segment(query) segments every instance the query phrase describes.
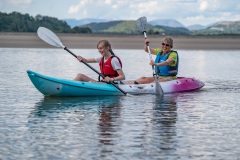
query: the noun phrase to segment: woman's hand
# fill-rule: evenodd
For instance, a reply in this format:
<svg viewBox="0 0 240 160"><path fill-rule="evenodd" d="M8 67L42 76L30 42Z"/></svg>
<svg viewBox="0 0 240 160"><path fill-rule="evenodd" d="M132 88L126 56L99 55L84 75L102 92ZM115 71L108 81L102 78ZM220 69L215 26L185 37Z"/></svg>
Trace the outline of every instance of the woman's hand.
<svg viewBox="0 0 240 160"><path fill-rule="evenodd" d="M156 66L157 65L152 59L149 64L153 66Z"/></svg>
<svg viewBox="0 0 240 160"><path fill-rule="evenodd" d="M150 43L150 41L147 37L145 40L145 44Z"/></svg>

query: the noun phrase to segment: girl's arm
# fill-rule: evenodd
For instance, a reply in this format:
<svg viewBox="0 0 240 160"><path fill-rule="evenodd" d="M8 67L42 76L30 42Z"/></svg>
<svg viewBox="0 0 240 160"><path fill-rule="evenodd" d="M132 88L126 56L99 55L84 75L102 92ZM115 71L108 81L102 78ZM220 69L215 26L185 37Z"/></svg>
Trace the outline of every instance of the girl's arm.
<svg viewBox="0 0 240 160"><path fill-rule="evenodd" d="M111 80L115 81L118 81L125 80L125 75L122 69L118 69L116 70L119 75L118 77L115 77Z"/></svg>
<svg viewBox="0 0 240 160"><path fill-rule="evenodd" d="M80 56L77 56L77 58L81 63L83 61L87 63L96 63L96 59L94 58L89 58L87 59Z"/></svg>

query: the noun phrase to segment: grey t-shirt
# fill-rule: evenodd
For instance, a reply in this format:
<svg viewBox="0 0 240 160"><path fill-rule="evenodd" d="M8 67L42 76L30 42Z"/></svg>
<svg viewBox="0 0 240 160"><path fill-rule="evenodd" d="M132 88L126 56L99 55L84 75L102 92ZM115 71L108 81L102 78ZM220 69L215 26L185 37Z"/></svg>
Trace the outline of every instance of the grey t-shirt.
<svg viewBox="0 0 240 160"><path fill-rule="evenodd" d="M119 58L113 57L111 61L111 64L114 70L116 70L121 69L121 65L118 59ZM94 59L97 61L95 62L99 63L102 57L98 57ZM104 58L104 62L106 62L107 59Z"/></svg>

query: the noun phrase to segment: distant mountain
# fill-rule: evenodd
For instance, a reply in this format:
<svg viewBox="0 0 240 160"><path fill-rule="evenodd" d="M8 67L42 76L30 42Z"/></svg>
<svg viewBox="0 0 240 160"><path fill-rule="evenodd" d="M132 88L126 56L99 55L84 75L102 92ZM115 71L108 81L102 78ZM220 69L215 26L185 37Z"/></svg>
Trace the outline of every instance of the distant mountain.
<svg viewBox="0 0 240 160"><path fill-rule="evenodd" d="M173 19L155 19L157 20L148 21L148 33L151 34L156 34L179 35L207 35L230 34L238 34L240 33L239 29L240 23L239 21L235 22L220 22L212 24L205 26L199 24L193 25L186 27L181 23ZM72 27L72 28L76 26L83 27L91 29L93 33L116 33L131 34L135 34L139 33L139 32L136 26L136 20L124 20L112 21L104 19L85 18L87 19L76 20L74 19L65 19L65 22Z"/></svg>
<svg viewBox="0 0 240 160"><path fill-rule="evenodd" d="M240 21L233 21L235 22L229 21L221 21L223 22L218 22L209 27L208 28L208 29L213 30L217 30L225 32L240 32Z"/></svg>
<svg viewBox="0 0 240 160"><path fill-rule="evenodd" d="M109 33L128 34L139 34L140 31L139 30L136 24L136 21L134 20L123 20L119 21L113 21L96 23L92 23L81 26L79 27L85 27L90 28L93 32L94 33ZM190 35L191 33L187 28L183 27L175 27L161 26L157 25L155 26L148 24L147 29L148 34L154 34L173 35Z"/></svg>
<svg viewBox="0 0 240 160"><path fill-rule="evenodd" d="M223 22L218 22L210 26L205 29L201 30L198 30L192 31L193 36L194 35L240 35L240 21L221 21Z"/></svg>
<svg viewBox="0 0 240 160"><path fill-rule="evenodd" d="M183 24L173 19L155 19L157 20L149 21L148 23L154 26L157 25L161 26L176 27L185 27Z"/></svg>
<svg viewBox="0 0 240 160"><path fill-rule="evenodd" d="M163 26L155 25L157 26L153 26L164 31L161 33L164 35L191 35L191 30L190 32L187 28L183 27L173 27Z"/></svg>
<svg viewBox="0 0 240 160"><path fill-rule="evenodd" d="M194 24L196 25L191 25L187 27L190 31L195 30L199 30L208 28L206 27L208 26L204 26L199 24Z"/></svg>
<svg viewBox="0 0 240 160"><path fill-rule="evenodd" d="M93 32L98 33L118 33L133 34L138 33L138 30L136 25L136 21L132 20L120 20L118 21L101 22L97 23L91 23L80 26L81 27L86 27L90 28Z"/></svg>
<svg viewBox="0 0 240 160"><path fill-rule="evenodd" d="M72 28L78 26L84 25L86 24L93 23L106 22L110 20L102 19L89 18L85 18L83 19L78 20L74 19L66 19L62 20L64 21Z"/></svg>

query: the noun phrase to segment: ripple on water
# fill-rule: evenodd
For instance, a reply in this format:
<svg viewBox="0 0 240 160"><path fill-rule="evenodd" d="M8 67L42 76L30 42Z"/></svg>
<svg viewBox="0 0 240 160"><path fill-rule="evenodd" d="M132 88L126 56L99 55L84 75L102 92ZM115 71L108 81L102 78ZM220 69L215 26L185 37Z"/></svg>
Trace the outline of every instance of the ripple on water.
<svg viewBox="0 0 240 160"><path fill-rule="evenodd" d="M0 62L0 151L2 159L39 159L93 159L239 159L240 130L239 107L240 103L239 96L239 75L233 64L238 64L239 54L224 52L219 57L219 52L204 52L188 51L180 52L181 60L180 74L188 77L192 76L204 81L205 85L202 89L198 91L164 95L163 99L153 95L149 95L110 97L45 97L35 89L25 71L29 69L48 75L71 79L76 73L81 72L97 78L96 74L80 63L63 50L53 49L0 49ZM151 67L141 67L149 65L146 57L135 50L120 50L122 58L124 64L132 64L127 70L126 76L136 78L146 73L152 74ZM99 55L95 50L79 50L84 57ZM212 64L212 59L216 59L218 57L217 61L226 63L218 66ZM226 67L231 68L225 72ZM77 49L73 51L80 52Z"/></svg>

